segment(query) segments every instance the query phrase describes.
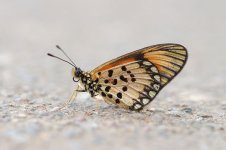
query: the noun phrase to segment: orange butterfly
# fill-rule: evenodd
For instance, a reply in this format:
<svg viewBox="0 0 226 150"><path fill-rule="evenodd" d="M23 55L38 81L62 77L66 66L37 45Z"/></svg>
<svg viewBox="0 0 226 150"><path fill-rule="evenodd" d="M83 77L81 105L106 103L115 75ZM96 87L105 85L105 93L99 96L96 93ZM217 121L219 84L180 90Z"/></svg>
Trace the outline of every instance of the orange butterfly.
<svg viewBox="0 0 226 150"><path fill-rule="evenodd" d="M138 111L142 110L144 106L148 104L154 99L161 89L173 79L181 70L184 66L187 60L188 56L186 48L184 46L177 44L159 44L140 49L117 58L107 62L96 68L90 72L85 72L75 65L75 64L61 48L57 46L58 49L61 50L70 61L70 62L58 57L48 53L48 55L59 59L68 63L73 66L72 73L74 81L79 83L77 88L69 101L69 102L73 99L72 97L78 92L89 92L92 97L99 95L108 103L114 104L122 108L127 109Z"/></svg>

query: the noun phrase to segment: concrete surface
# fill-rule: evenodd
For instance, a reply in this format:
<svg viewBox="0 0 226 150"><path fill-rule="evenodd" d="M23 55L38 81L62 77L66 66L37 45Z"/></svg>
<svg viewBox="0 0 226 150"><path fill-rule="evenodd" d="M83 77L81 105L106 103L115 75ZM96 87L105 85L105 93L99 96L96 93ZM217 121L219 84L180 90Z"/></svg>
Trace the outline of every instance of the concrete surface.
<svg viewBox="0 0 226 150"><path fill-rule="evenodd" d="M136 149L150 149L167 150L171 149L196 150L223 150L226 146L226 61L225 57L226 21L225 1L198 0L140 1L120 0L122 1L102 0L85 1L80 0L72 1L58 1L42 0L38 1L17 0L13 1L0 1L0 16L1 20L0 29L0 144L0 150L51 149L121 149L125 150ZM168 85L162 91L146 110L140 113L126 111L90 98L87 94L80 94L73 103L61 111L51 111L68 99L75 86L72 80L70 66L46 56L46 52L51 52L59 56L64 57L53 45L59 44L65 49L78 66L85 70L91 70L104 62L121 55L146 46L167 42L180 43L187 47L189 54L188 62L182 72Z"/></svg>

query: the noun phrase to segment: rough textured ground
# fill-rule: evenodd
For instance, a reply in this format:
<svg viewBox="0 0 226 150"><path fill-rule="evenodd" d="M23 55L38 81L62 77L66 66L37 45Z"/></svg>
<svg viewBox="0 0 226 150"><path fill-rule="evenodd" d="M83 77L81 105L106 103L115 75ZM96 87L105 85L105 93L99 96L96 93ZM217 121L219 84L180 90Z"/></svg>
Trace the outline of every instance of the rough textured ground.
<svg viewBox="0 0 226 150"><path fill-rule="evenodd" d="M25 1L1 2L0 51L0 149L24 150L29 149L120 149L180 149L189 150L193 149L210 150L223 150L226 146L226 68L225 49L226 29L224 1L215 2L208 0L204 2L195 0L185 1L178 0L166 1L133 2L125 0L119 2L102 0L103 1L73 1L61 2L41 1L33 2ZM174 42L183 44L187 47L189 54L188 62L182 72L168 85L162 91L152 103L143 111L139 113L122 110L103 102L92 99L87 94L80 94L74 102L66 108L60 111L53 111L69 97L75 86L70 75L71 67L46 56L46 52L52 52L58 55L63 55L54 48L54 44L60 44L83 70L90 70L108 60L142 47L164 42Z"/></svg>

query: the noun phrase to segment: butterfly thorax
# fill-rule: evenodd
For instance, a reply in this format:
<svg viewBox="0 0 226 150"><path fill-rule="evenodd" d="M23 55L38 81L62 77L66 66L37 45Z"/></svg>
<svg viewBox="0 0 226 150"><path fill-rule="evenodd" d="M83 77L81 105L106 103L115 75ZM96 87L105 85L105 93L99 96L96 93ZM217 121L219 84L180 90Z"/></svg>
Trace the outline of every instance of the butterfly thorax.
<svg viewBox="0 0 226 150"><path fill-rule="evenodd" d="M79 77L80 79L80 84L82 84L84 88L84 90L90 93L91 97L95 97L93 96L97 95L98 89L99 91L98 84L98 80L92 80L90 73L86 72L82 72Z"/></svg>

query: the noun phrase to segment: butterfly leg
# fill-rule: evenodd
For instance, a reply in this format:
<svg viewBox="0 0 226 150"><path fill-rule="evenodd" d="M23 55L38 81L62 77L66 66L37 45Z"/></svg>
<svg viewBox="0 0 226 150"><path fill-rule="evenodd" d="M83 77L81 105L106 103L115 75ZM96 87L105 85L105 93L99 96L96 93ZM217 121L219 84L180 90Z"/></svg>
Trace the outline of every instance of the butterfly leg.
<svg viewBox="0 0 226 150"><path fill-rule="evenodd" d="M60 110L61 110L67 106L68 106L69 103L75 98L77 94L77 89L78 91L80 87L79 84L76 88L76 90L74 90L70 98L70 99L67 100L63 105L59 107L55 107L52 111L52 112L56 112Z"/></svg>
<svg viewBox="0 0 226 150"><path fill-rule="evenodd" d="M82 88L78 85L74 91L73 92L70 98L66 103L66 105L67 105L72 102L75 98L77 96L78 92L87 92L85 90L81 89Z"/></svg>
<svg viewBox="0 0 226 150"><path fill-rule="evenodd" d="M63 105L60 109L62 109L69 105L74 99L77 95L77 94L80 90L80 87L79 84L73 92L71 96Z"/></svg>

